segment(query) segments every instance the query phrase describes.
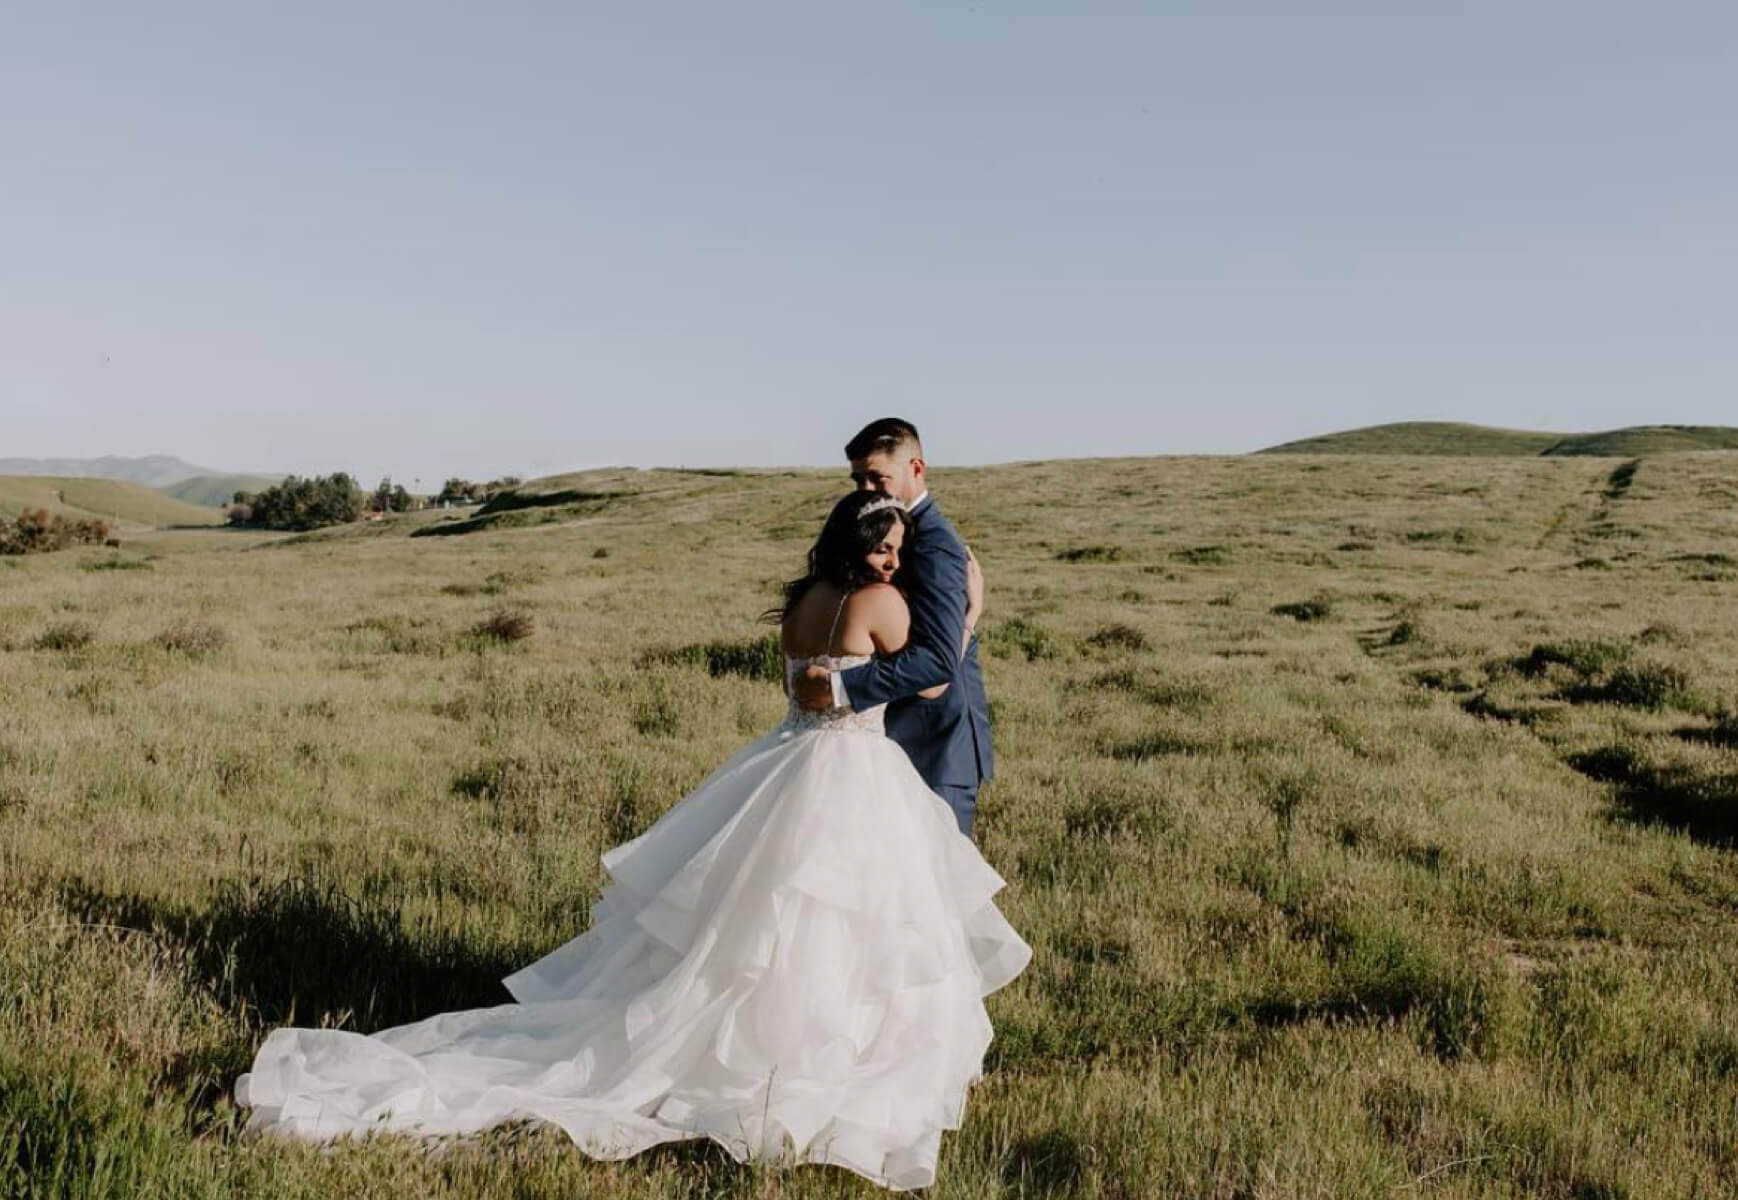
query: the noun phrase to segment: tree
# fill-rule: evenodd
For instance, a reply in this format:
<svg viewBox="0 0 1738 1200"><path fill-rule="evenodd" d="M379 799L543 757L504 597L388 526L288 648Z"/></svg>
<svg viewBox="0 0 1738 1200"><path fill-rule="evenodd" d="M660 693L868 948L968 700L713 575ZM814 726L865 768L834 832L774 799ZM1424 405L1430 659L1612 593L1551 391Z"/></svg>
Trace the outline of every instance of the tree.
<svg viewBox="0 0 1738 1200"><path fill-rule="evenodd" d="M390 512L407 512L412 506L412 497L402 485L394 485L389 477L384 477L369 499L369 508L373 511L385 513Z"/></svg>
<svg viewBox="0 0 1738 1200"><path fill-rule="evenodd" d="M457 476L446 480L436 499L437 503L446 504L468 504L473 502L473 495L478 486Z"/></svg>
<svg viewBox="0 0 1738 1200"><path fill-rule="evenodd" d="M289 476L281 483L256 494L239 493L230 513L231 523L245 523L273 529L305 530L354 521L360 518L365 497L348 473L339 472L323 478Z"/></svg>

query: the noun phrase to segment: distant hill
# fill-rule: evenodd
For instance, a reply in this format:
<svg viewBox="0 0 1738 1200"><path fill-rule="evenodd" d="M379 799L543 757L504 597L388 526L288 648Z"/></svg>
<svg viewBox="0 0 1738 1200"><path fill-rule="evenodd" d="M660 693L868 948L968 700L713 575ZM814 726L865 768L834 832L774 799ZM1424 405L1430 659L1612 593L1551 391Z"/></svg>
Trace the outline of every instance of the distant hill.
<svg viewBox="0 0 1738 1200"><path fill-rule="evenodd" d="M1679 426L1663 425L1633 427L1601 433L1564 437L1544 453L1555 455L1638 457L1672 452L1738 449L1738 428L1715 426Z"/></svg>
<svg viewBox="0 0 1738 1200"><path fill-rule="evenodd" d="M1631 457L1679 451L1738 449L1738 428L1715 426L1639 426L1597 433L1569 434L1514 430L1447 422L1401 422L1361 428L1289 442L1259 451L1265 453L1455 456L1592 456Z"/></svg>
<svg viewBox="0 0 1738 1200"><path fill-rule="evenodd" d="M45 476L62 478L85 477L120 480L155 488L163 487L196 477L221 474L212 468L201 467L168 455L151 455L135 458L109 456L92 459L52 459L0 458L0 476Z"/></svg>
<svg viewBox="0 0 1738 1200"><path fill-rule="evenodd" d="M14 517L26 509L40 508L74 517L95 517L118 522L125 528L218 524L222 519L216 507L198 507L139 485L111 479L0 475L0 516Z"/></svg>
<svg viewBox="0 0 1738 1200"><path fill-rule="evenodd" d="M212 474L193 477L155 489L161 493L190 504L205 506L221 505L231 501L237 491L261 491L282 482L283 476L244 474Z"/></svg>

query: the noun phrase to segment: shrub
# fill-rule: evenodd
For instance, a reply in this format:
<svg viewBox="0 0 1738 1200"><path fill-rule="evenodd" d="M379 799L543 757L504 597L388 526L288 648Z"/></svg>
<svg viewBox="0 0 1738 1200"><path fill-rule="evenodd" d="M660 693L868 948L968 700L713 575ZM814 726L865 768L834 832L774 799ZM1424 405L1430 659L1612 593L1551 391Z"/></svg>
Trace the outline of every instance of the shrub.
<svg viewBox="0 0 1738 1200"><path fill-rule="evenodd" d="M181 621L167 628L153 640L160 649L193 657L203 657L223 649L228 643L228 635L223 629L209 624L187 621Z"/></svg>
<svg viewBox="0 0 1738 1200"><path fill-rule="evenodd" d="M82 649L94 641L95 631L89 624L82 622L70 622L49 626L32 644L36 650L62 651Z"/></svg>
<svg viewBox="0 0 1738 1200"><path fill-rule="evenodd" d="M23 554L55 551L79 544L101 545L110 540L110 525L99 519L72 519L38 508L25 510L10 525L0 526L0 554Z"/></svg>
<svg viewBox="0 0 1738 1200"><path fill-rule="evenodd" d="M1221 565L1229 561L1230 553L1226 547L1219 545L1205 545L1174 551L1170 557L1189 565Z"/></svg>
<svg viewBox="0 0 1738 1200"><path fill-rule="evenodd" d="M984 646L992 653L1002 657L1022 656L1028 661L1050 660L1060 656L1063 648L1062 640L1049 630L1019 617L990 627L981 634Z"/></svg>
<svg viewBox="0 0 1738 1200"><path fill-rule="evenodd" d="M1608 702L1657 711L1668 709L1696 709L1700 704L1687 671L1669 664L1649 663L1617 668L1602 688L1598 689L1598 698Z"/></svg>
<svg viewBox="0 0 1738 1200"><path fill-rule="evenodd" d="M1530 677L1541 676L1551 665L1564 665L1584 679L1593 677L1628 659L1633 648L1625 642L1598 640L1566 640L1535 645L1529 654L1516 664L1521 673Z"/></svg>
<svg viewBox="0 0 1738 1200"><path fill-rule="evenodd" d="M523 640L533 634L534 622L531 614L518 610L498 610L473 625L471 631L473 635L484 640L507 643Z"/></svg>

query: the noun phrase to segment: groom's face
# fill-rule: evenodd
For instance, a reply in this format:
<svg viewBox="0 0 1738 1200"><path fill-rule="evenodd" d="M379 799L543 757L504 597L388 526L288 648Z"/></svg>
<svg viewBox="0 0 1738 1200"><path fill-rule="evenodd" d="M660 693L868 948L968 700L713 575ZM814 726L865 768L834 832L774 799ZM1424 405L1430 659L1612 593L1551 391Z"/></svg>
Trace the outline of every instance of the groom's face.
<svg viewBox="0 0 1738 1200"><path fill-rule="evenodd" d="M864 458L851 460L852 478L858 489L891 496L907 504L916 500L923 492L925 468L923 460L907 450L901 448L891 452L875 452Z"/></svg>

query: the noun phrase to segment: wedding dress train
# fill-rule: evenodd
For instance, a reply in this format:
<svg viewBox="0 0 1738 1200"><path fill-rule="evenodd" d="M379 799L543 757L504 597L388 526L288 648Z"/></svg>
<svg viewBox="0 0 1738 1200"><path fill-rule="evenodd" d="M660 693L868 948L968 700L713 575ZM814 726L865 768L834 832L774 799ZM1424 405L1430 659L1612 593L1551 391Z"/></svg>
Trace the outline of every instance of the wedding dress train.
<svg viewBox="0 0 1738 1200"><path fill-rule="evenodd" d="M894 1190L933 1182L941 1132L956 1128L993 1033L982 1000L1022 971L1032 952L991 903L1003 881L959 830L949 806L925 786L900 748L884 736L881 710L811 714L793 708L782 725L736 754L641 835L603 854L608 879L586 932L504 980L518 1003L444 1014L372 1034L290 1028L271 1032L235 1091L253 1129L312 1141L377 1131L434 1135L468 1133L520 1118L551 1121L593 1157L618 1160L671 1140L710 1136L736 1158L837 1164ZM787 661L787 673L816 661L845 668L866 657Z"/></svg>

